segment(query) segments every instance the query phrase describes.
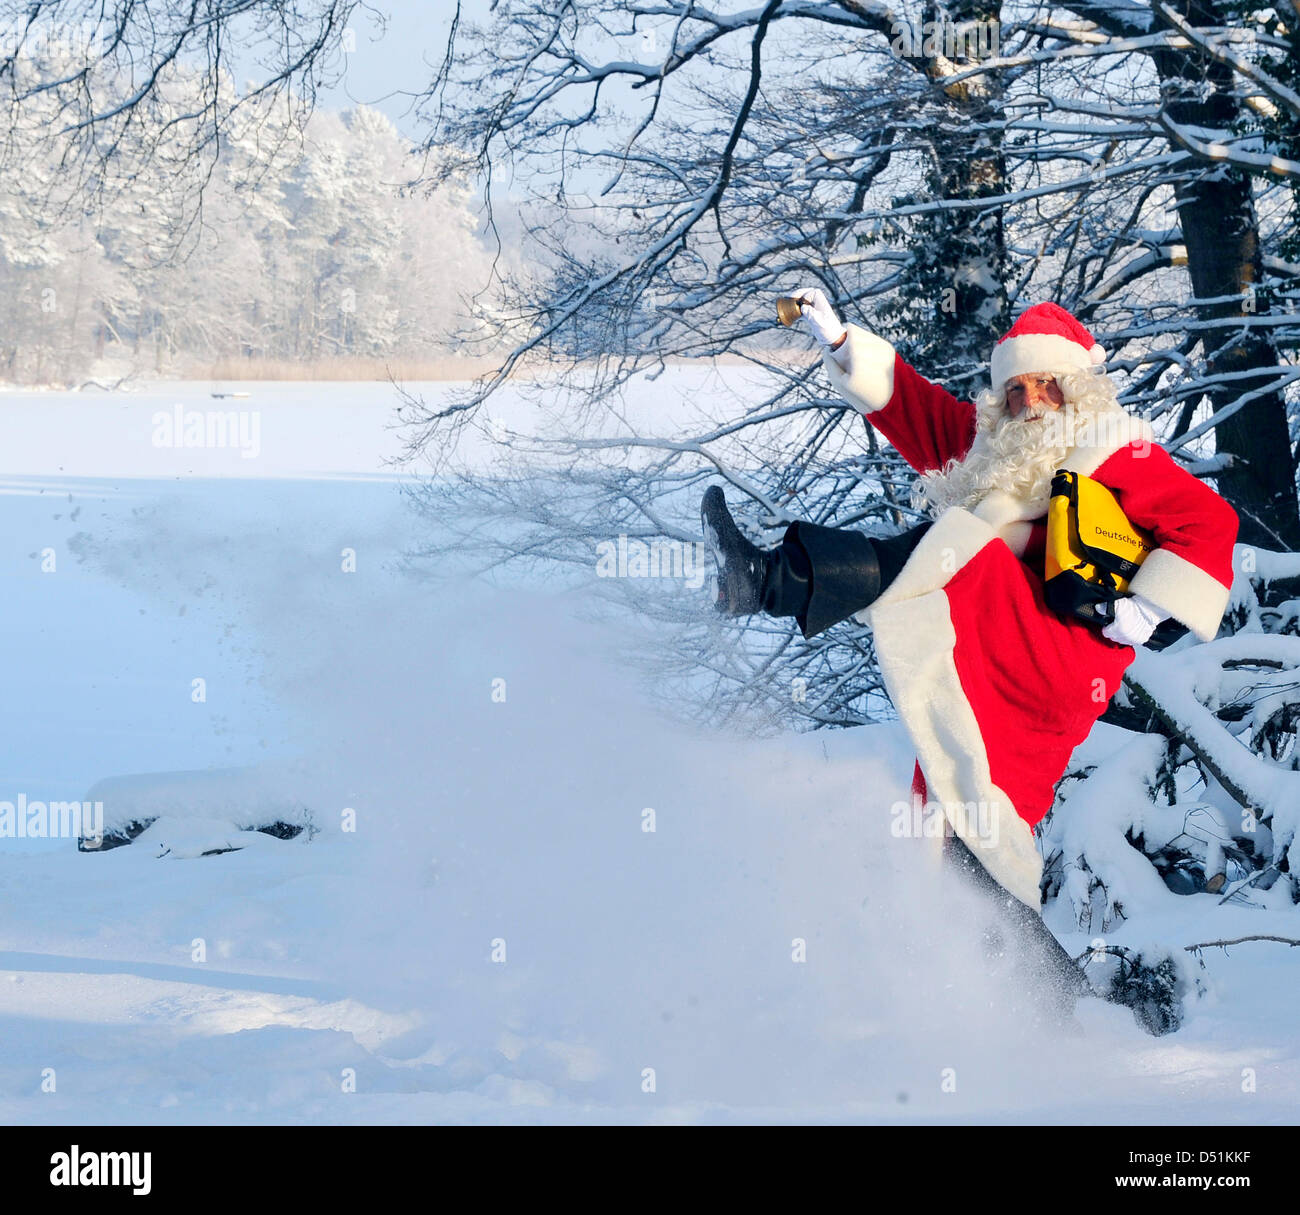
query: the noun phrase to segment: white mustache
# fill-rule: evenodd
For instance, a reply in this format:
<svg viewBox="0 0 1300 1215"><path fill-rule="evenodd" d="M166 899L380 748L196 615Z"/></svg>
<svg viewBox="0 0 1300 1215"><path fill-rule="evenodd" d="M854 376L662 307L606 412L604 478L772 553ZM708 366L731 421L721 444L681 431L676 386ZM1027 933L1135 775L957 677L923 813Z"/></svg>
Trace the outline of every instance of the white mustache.
<svg viewBox="0 0 1300 1215"><path fill-rule="evenodd" d="M1036 407L1030 406L1026 406L1021 411L1018 420L1034 419L1041 418L1052 412L1058 411L1049 406Z"/></svg>

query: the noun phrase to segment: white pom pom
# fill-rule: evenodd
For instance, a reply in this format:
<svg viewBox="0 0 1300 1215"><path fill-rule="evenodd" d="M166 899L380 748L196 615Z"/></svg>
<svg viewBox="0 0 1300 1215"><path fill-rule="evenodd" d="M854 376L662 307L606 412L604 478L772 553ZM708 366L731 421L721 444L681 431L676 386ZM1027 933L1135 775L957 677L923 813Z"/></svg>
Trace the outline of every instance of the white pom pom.
<svg viewBox="0 0 1300 1215"><path fill-rule="evenodd" d="M1092 363L1099 365L1105 362L1106 356L1103 347L1099 344L1095 343L1091 348L1089 352Z"/></svg>

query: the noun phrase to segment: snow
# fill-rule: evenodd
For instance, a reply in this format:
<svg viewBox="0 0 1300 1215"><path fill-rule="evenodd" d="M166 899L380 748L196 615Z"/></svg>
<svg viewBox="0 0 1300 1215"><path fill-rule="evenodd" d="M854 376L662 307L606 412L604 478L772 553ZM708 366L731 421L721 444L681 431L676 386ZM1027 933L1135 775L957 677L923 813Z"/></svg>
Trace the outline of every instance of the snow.
<svg viewBox="0 0 1300 1215"><path fill-rule="evenodd" d="M1118 912L1112 901L1092 915L1092 877L1101 881L1111 901L1117 891L1124 891L1125 911L1132 911L1128 901L1135 896L1147 904L1161 899L1166 890L1154 868L1125 840L1126 831L1143 832L1146 817L1157 811L1145 795L1143 782L1154 770L1164 750L1164 739L1153 734L1131 738L1090 781L1069 789L1054 816L1063 825L1052 841L1063 850L1066 892L1077 924L1085 931L1111 928ZM1087 869L1080 863L1086 852Z"/></svg>
<svg viewBox="0 0 1300 1215"><path fill-rule="evenodd" d="M0 1120L25 1123L400 1122L1291 1122L1300 1095L1293 954L1273 943L1204 951L1203 985L1177 1035L1151 1039L1124 1008L1085 1001L1077 1040L1034 1027L982 954L972 896L942 884L921 841L893 837L891 807L907 798L912 753L892 724L761 741L684 727L657 714L625 661L629 634L584 622L580 596L411 580L399 559L432 525L412 516L394 468L388 387L258 384L242 406L262 410L262 452L154 448L147 439L152 409L211 408L208 385L161 386L144 395L7 395L0 407L3 627L10 641L0 799L103 797L106 821L159 815L131 846L80 854L71 840L0 840ZM1258 912L1164 893L1108 934L1107 941L1172 946L1261 931ZM309 810L314 831L283 840L239 829L253 820ZM1091 943L1056 903L1048 921L1075 955ZM1107 754L1126 736L1100 729L1088 745ZM1245 1067L1256 1070L1258 1092L1242 1094ZM664 379L642 405L663 409Z"/></svg>
<svg viewBox="0 0 1300 1215"><path fill-rule="evenodd" d="M1232 662L1275 663L1283 668L1282 681L1267 671L1242 675L1242 682L1262 687L1294 679L1294 667L1300 664L1300 637L1240 633L1189 649L1163 662L1149 650L1139 653L1129 673L1165 706L1174 720L1196 730L1206 755L1214 764L1218 775L1247 793L1252 806L1273 816L1274 860L1282 862L1300 824L1300 773L1270 762L1255 754L1216 719L1206 703L1216 685L1233 686L1233 680L1223 680L1223 665ZM1269 698L1254 707L1256 713L1266 712Z"/></svg>

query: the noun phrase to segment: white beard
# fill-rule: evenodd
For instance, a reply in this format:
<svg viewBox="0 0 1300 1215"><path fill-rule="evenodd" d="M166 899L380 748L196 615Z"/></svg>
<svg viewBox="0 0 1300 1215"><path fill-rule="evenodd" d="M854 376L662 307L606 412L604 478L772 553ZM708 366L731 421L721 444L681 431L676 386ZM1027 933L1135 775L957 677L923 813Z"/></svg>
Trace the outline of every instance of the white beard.
<svg viewBox="0 0 1300 1215"><path fill-rule="evenodd" d="M991 489L1004 491L1046 514L1053 474L1061 467L1073 443L1075 427L1074 411L1067 405L1057 410L1050 410L1036 418L1025 412L1017 419L1000 409L996 415L984 414L972 447L962 461L949 461L945 468L920 476L913 493L916 506L928 506L933 516L952 506L972 509Z"/></svg>

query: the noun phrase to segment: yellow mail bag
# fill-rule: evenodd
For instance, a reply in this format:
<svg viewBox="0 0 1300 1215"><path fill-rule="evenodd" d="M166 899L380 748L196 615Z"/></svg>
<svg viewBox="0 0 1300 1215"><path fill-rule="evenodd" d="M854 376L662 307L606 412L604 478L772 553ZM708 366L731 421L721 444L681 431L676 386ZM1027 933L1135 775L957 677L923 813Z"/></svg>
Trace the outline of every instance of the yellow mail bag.
<svg viewBox="0 0 1300 1215"><path fill-rule="evenodd" d="M1054 610L1098 625L1113 621L1113 602L1128 593L1129 582L1156 544L1151 532L1130 523L1114 494L1097 480L1071 471L1059 470L1053 478L1049 507L1044 577L1047 602Z"/></svg>

